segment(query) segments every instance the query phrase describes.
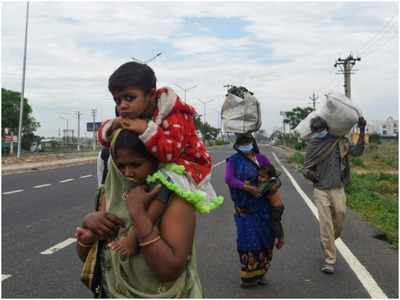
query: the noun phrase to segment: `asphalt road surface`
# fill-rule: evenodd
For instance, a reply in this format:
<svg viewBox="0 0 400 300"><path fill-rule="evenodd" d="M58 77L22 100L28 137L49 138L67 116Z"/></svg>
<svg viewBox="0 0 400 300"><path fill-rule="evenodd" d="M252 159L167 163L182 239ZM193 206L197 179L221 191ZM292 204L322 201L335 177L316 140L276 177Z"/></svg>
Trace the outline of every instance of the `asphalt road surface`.
<svg viewBox="0 0 400 300"><path fill-rule="evenodd" d="M210 149L214 161L213 184L217 192L225 197L225 202L219 209L207 216L198 216L196 239L198 266L206 297L214 298L360 298L381 297L398 298L398 252L385 242L373 238L376 229L364 221L355 212L348 211L342 239L336 244L339 249L337 267L335 275L324 275L318 270L323 260L319 244L318 220L313 213L313 205L308 198L312 198L312 187L286 160L278 148L264 147L260 148L282 172L282 186L281 191L286 207L283 220L286 239L286 244L283 249L276 251L267 277L269 284L251 289L242 289L239 285L239 263L235 245L236 237L233 219L233 207L227 187L224 182L224 161L232 152L231 146ZM2 298L92 298L91 294L79 280L81 264L75 252L74 228L79 224L83 216L93 208L96 183L96 165L90 164L2 177Z"/></svg>

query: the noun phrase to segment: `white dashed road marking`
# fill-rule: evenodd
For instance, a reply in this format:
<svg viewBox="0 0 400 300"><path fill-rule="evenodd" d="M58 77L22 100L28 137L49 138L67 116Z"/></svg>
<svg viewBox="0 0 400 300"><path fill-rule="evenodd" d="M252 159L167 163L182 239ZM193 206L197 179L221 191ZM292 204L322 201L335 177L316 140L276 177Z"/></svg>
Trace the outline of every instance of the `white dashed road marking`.
<svg viewBox="0 0 400 300"><path fill-rule="evenodd" d="M86 178L94 176L91 174L87 175L85 175L78 177L81 178Z"/></svg>
<svg viewBox="0 0 400 300"><path fill-rule="evenodd" d="M2 274L2 281L3 281L8 278L12 277L12 275L4 274Z"/></svg>
<svg viewBox="0 0 400 300"><path fill-rule="evenodd" d="M38 185L32 187L34 188L41 188L50 186L53 184L42 184L44 185Z"/></svg>
<svg viewBox="0 0 400 300"><path fill-rule="evenodd" d="M69 179L67 179L59 181L60 183L64 183L73 181L76 179L71 178Z"/></svg>
<svg viewBox="0 0 400 300"><path fill-rule="evenodd" d="M214 168L222 164L223 163L225 163L225 160L224 160L222 161L221 161L213 165L213 169Z"/></svg>
<svg viewBox="0 0 400 300"><path fill-rule="evenodd" d="M40 254L46 255L50 255L76 242L76 238L68 238L68 239L53 246L41 252Z"/></svg>
<svg viewBox="0 0 400 300"><path fill-rule="evenodd" d="M336 247L355 274L361 283L367 291L372 298L387 298L387 296L379 286L372 276L368 271L354 255L342 240L343 239L339 238L335 241ZM272 153L276 161L286 174L292 183L294 187L301 196L316 218L319 222L319 219L317 209L311 199L307 196L293 177L280 161L274 152Z"/></svg>
<svg viewBox="0 0 400 300"><path fill-rule="evenodd" d="M1 193L4 195L12 194L17 193L24 191L23 189L20 189L12 191Z"/></svg>

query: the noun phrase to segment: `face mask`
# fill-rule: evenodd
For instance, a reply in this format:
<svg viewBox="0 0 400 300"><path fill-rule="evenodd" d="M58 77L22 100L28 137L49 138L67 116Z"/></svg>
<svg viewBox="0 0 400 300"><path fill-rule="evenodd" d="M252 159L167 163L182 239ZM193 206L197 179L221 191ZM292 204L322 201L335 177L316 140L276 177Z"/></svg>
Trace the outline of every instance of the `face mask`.
<svg viewBox="0 0 400 300"><path fill-rule="evenodd" d="M242 145L237 147L238 149L239 150L244 153L248 153L252 151L253 149L253 144L249 144L245 145Z"/></svg>
<svg viewBox="0 0 400 300"><path fill-rule="evenodd" d="M314 133L312 136L312 138L324 138L328 133L328 132L326 129L320 132Z"/></svg>

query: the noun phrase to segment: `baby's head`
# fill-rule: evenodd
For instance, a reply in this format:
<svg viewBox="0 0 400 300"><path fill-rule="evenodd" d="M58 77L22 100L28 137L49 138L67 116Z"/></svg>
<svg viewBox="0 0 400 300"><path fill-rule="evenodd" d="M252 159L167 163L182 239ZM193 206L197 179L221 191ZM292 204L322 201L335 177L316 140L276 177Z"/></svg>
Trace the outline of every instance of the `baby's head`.
<svg viewBox="0 0 400 300"><path fill-rule="evenodd" d="M147 65L135 62L128 62L117 68L110 77L108 87L114 99L121 117L133 119L140 117L151 117L155 107L156 91L156 79L154 71Z"/></svg>
<svg viewBox="0 0 400 300"><path fill-rule="evenodd" d="M264 182L268 181L269 177L270 177L269 174L268 166L261 166L258 170L258 181L260 182Z"/></svg>
<svg viewBox="0 0 400 300"><path fill-rule="evenodd" d="M158 167L158 162L154 156L152 156L136 133L128 130L122 130L118 135L114 144L113 158L118 168L124 176L131 178L140 183L144 183L147 176L155 172Z"/></svg>
<svg viewBox="0 0 400 300"><path fill-rule="evenodd" d="M272 164L269 165L264 165L259 167L258 172L258 180L259 182L263 182L267 181L272 178L280 175L278 173Z"/></svg>

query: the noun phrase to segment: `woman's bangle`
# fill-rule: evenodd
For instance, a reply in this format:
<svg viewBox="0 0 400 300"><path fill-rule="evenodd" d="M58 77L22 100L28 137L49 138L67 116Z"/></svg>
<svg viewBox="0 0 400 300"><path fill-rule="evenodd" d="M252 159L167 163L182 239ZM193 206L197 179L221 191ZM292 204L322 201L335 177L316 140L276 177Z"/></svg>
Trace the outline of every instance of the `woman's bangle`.
<svg viewBox="0 0 400 300"><path fill-rule="evenodd" d="M151 241L143 242L139 243L139 246L142 247L147 246L156 242L160 240L161 238L159 234L158 236L157 236L153 239L149 240Z"/></svg>
<svg viewBox="0 0 400 300"><path fill-rule="evenodd" d="M81 247L87 248L91 248L92 247L94 243L92 244L87 244L81 243L78 239L77 242Z"/></svg>
<svg viewBox="0 0 400 300"><path fill-rule="evenodd" d="M138 235L137 234L137 239L139 242L139 243L146 239L147 238L151 236L154 230L154 227L152 227L150 231L151 232L149 232L146 234L142 236Z"/></svg>

